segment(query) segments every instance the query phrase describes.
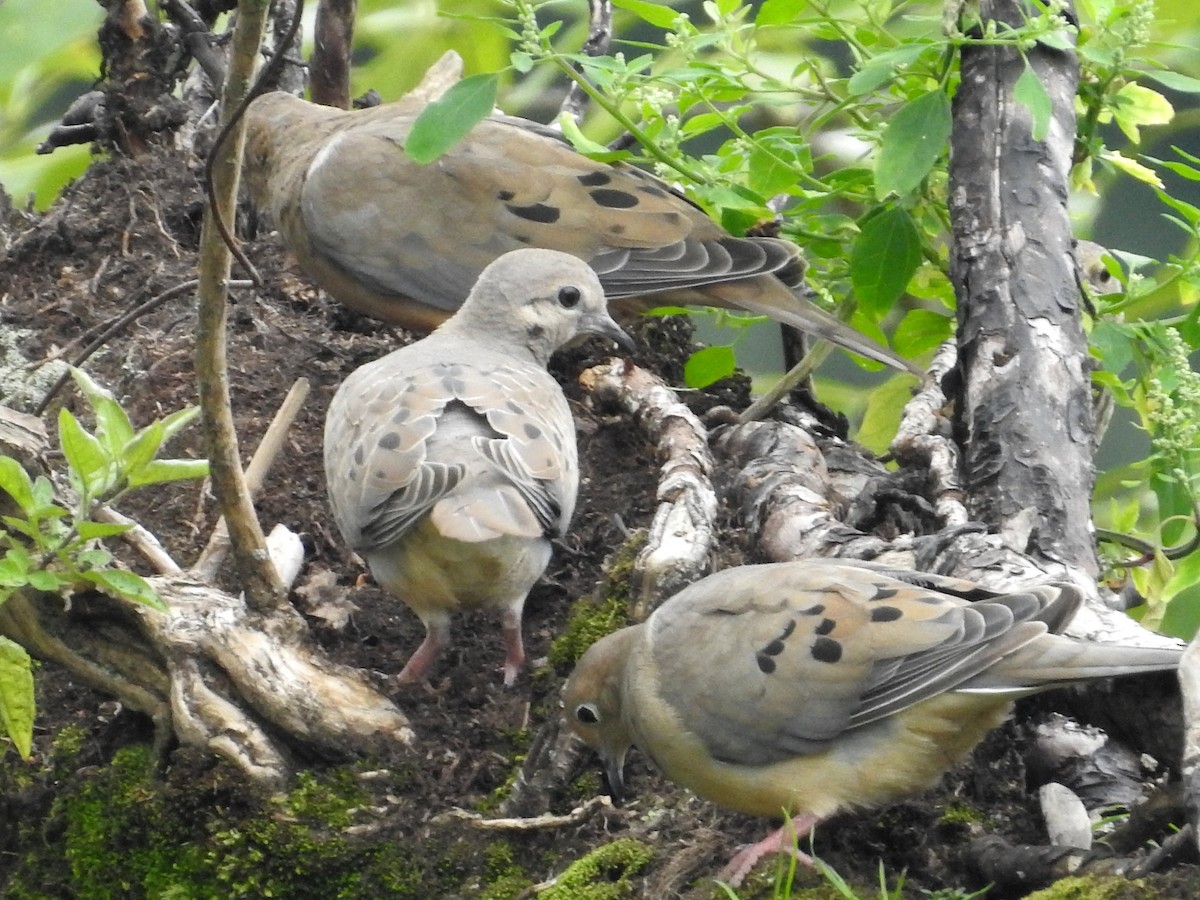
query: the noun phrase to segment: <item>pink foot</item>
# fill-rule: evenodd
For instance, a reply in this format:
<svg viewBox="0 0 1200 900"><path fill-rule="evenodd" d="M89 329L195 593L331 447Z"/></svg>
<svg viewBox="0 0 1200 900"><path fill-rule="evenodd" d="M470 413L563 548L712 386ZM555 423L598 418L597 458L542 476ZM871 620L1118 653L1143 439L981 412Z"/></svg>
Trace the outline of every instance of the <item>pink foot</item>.
<svg viewBox="0 0 1200 900"><path fill-rule="evenodd" d="M819 820L813 816L805 814L797 816L759 842L742 848L733 857L717 876L718 880L724 882L733 888L739 887L752 869L762 857L772 853L783 852L792 854L801 864L812 865L811 858L797 849L798 842L809 834Z"/></svg>
<svg viewBox="0 0 1200 900"><path fill-rule="evenodd" d="M397 677L398 683L407 684L422 680L426 676L426 671L440 654L442 649L448 642L448 629L434 627L427 624L426 636L423 642L411 656Z"/></svg>
<svg viewBox="0 0 1200 900"><path fill-rule="evenodd" d="M521 630L520 611L507 610L503 613L502 624L503 636L506 649L505 661L503 667L503 682L505 687L510 687L514 684L518 674L524 663L525 659Z"/></svg>

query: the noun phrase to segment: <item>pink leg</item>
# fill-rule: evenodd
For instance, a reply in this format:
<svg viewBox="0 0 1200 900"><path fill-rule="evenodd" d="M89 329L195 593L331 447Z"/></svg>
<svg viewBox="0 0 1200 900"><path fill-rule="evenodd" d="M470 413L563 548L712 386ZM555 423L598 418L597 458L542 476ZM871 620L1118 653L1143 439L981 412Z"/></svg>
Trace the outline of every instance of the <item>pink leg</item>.
<svg viewBox="0 0 1200 900"><path fill-rule="evenodd" d="M756 844L748 845L739 850L717 876L718 880L722 881L734 888L739 887L753 867L762 857L774 852L786 852L794 854L798 861L806 865L811 865L811 858L797 849L798 842L809 834L820 819L811 815L803 814L794 817L791 821Z"/></svg>
<svg viewBox="0 0 1200 900"><path fill-rule="evenodd" d="M503 669L503 682L506 687L512 687L525 660L525 655L521 630L521 609L505 609L502 619L502 627L506 653Z"/></svg>
<svg viewBox="0 0 1200 900"><path fill-rule="evenodd" d="M449 642L450 631L448 621L426 621L426 638L413 654L397 677L398 682L403 684L412 683L423 679L428 668L440 654L442 650Z"/></svg>

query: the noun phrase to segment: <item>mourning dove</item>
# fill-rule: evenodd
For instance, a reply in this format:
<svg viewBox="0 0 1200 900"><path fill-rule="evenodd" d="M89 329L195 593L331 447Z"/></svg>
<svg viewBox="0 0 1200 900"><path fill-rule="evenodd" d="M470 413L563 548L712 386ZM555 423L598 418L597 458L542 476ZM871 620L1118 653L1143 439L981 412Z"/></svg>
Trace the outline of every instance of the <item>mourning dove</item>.
<svg viewBox="0 0 1200 900"><path fill-rule="evenodd" d="M254 204L269 211L303 269L340 302L368 315L417 330L432 328L454 311L485 266L504 252L530 246L564 251L587 261L599 275L609 300L621 313L674 304L727 307L769 316L887 365L921 375L920 369L792 292L788 285L800 283L805 265L794 243L774 238L734 238L670 185L632 166L594 161L576 152L557 131L520 118L493 114L479 123L454 147L430 165L417 165L404 154L404 143L415 119L429 100L425 94L360 111L347 111L313 104L277 91L257 98L246 111L245 176Z"/></svg>
<svg viewBox="0 0 1200 900"><path fill-rule="evenodd" d="M1181 651L1089 643L1057 635L1082 602L1080 590L1065 584L1042 585L998 595L964 581L826 560L735 567L698 581L663 604L645 622L605 636L585 652L565 689L565 714L570 727L601 755L615 797L621 794L623 761L630 745L637 745L667 776L724 807L765 816L789 815L796 839L805 836L815 824L841 810L884 804L928 787L1006 717L1015 698L1052 687L1115 675L1177 668ZM794 846L786 826L736 855L720 876L736 885L762 855Z"/></svg>
<svg viewBox="0 0 1200 900"><path fill-rule="evenodd" d="M419 680L449 638L451 613L466 608L501 609L506 649L504 683L511 686L522 663L521 614L526 595L550 561L552 537L563 535L573 512L578 488L578 465L573 421L562 391L545 369L553 352L579 334L591 331L629 347L630 339L609 316L601 286L591 269L574 257L559 252L525 249L504 255L485 269L458 312L427 337L359 368L347 378L333 397L325 425L325 464L329 497L338 529L349 545L362 555L377 581L407 604L425 623L426 638L399 675L401 681Z"/></svg>

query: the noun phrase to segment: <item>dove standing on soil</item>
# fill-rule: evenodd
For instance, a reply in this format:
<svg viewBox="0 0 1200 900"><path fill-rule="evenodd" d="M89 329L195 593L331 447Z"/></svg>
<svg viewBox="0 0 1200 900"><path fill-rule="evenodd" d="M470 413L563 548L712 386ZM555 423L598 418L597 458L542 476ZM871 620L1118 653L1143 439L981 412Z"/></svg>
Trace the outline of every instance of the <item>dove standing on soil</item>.
<svg viewBox="0 0 1200 900"><path fill-rule="evenodd" d="M608 314L603 291L593 271L575 257L551 251L525 249L505 255L485 269L459 311L429 336L354 371L335 393L326 419L324 452L328 491L337 527L349 545L363 556L377 581L402 600L424 621L426 638L399 675L401 681L419 680L449 639L451 613L470 607L502 610L505 646L504 683L511 686L524 659L520 621L526 595L549 563L552 538L564 534L575 505L579 478L574 424L562 390L545 369L553 352L583 332L598 334L630 347L630 340Z"/></svg>
<svg viewBox="0 0 1200 900"><path fill-rule="evenodd" d="M829 561L802 561L732 568L700 580L668 600L644 622L604 637L584 654L565 688L565 714L570 727L602 756L613 793L619 797L625 752L635 744L670 778L724 807L765 816L791 815L795 838L803 838L817 823L841 810L884 804L930 786L1008 715L1013 699L1056 686L1124 674L1177 668L1182 651L1090 643L1056 635L1080 607L1082 593L1067 584L1040 585L1000 595L957 579ZM736 855L720 876L737 884L763 854L792 848L792 832L786 826Z"/></svg>
<svg viewBox="0 0 1200 900"><path fill-rule="evenodd" d="M415 119L430 99L426 93L361 111L347 111L313 104L277 91L257 98L248 108L244 174L254 203L270 212L285 241L305 271L340 302L363 313L413 329L429 329L452 314L486 265L505 252L524 247L555 249L577 256L594 267L613 307L622 313L675 304L693 304L740 309L771 317L887 365L921 375L921 370L791 291L802 280L805 264L795 244L776 238L734 238L670 185L630 165L596 162L578 153L554 130L520 118L493 115L478 123L461 141L433 163L421 166L405 155L404 144Z"/></svg>

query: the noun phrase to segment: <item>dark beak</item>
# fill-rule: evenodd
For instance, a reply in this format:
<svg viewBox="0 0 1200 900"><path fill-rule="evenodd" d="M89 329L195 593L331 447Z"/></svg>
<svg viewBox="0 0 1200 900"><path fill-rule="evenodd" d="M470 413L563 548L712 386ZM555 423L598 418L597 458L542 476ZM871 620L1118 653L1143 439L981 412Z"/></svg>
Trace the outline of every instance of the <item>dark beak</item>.
<svg viewBox="0 0 1200 900"><path fill-rule="evenodd" d="M616 343L624 353L634 353L635 345L631 337L606 313L585 316L581 323L581 330L608 338Z"/></svg>
<svg viewBox="0 0 1200 900"><path fill-rule="evenodd" d="M626 789L623 775L624 755L617 759L610 759L607 755L601 754L604 767L604 773L608 785L609 793L614 805L622 806L626 798Z"/></svg>

